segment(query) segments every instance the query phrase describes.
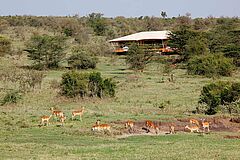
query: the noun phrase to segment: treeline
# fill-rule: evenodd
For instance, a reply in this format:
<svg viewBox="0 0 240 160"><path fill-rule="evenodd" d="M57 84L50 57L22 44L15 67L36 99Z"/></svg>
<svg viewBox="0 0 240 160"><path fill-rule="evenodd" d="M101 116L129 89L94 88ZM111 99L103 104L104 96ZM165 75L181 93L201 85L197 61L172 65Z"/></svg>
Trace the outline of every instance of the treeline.
<svg viewBox="0 0 240 160"><path fill-rule="evenodd" d="M10 26L22 26L39 27L55 32L60 32L70 36L76 37L80 34L89 34L93 33L99 36L105 36L109 39L134 33L142 31L170 30L173 31L178 30L180 26L184 25L189 26L193 30L200 31L204 31L208 32L217 28L222 27L226 30L230 31L231 30L239 29L240 21L238 17L228 18L230 17L224 17L216 18L212 17L204 18L198 18L192 19L189 14L182 16L169 18L155 17L143 16L131 18L120 16L113 18L106 18L103 14L99 13L92 13L87 16L79 17L81 16L54 17L50 16L46 17L28 16L4 16L0 17L0 32Z"/></svg>

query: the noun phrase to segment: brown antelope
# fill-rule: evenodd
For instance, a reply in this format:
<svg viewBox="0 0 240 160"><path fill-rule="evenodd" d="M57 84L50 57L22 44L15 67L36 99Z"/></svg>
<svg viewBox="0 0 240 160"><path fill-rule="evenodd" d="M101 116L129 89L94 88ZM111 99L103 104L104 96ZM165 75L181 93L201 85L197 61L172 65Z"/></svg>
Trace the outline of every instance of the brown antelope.
<svg viewBox="0 0 240 160"><path fill-rule="evenodd" d="M100 125L100 120L98 119L95 124L98 125Z"/></svg>
<svg viewBox="0 0 240 160"><path fill-rule="evenodd" d="M72 120L73 120L75 116L79 116L81 121L82 121L82 116L85 110L84 109L86 108L82 107L82 109L73 111L72 114Z"/></svg>
<svg viewBox="0 0 240 160"><path fill-rule="evenodd" d="M199 132L199 127L198 126L194 126L190 127L188 125L184 127L186 128L184 129L188 129L192 132L197 131L195 132Z"/></svg>
<svg viewBox="0 0 240 160"><path fill-rule="evenodd" d="M100 125L96 125L92 126L92 129L91 129L93 132L98 131L107 131L111 132L111 126L107 124L98 124Z"/></svg>
<svg viewBox="0 0 240 160"><path fill-rule="evenodd" d="M193 124L197 124L195 125L199 126L199 121L195 119L190 119L190 123Z"/></svg>
<svg viewBox="0 0 240 160"><path fill-rule="evenodd" d="M55 110L52 106L50 109L52 111L52 115L57 116L55 117L59 117L64 116L63 112L59 110Z"/></svg>
<svg viewBox="0 0 240 160"><path fill-rule="evenodd" d="M205 133L205 129L207 128L209 133L210 130L209 127L210 126L210 122L205 122L205 119L202 120L202 126Z"/></svg>
<svg viewBox="0 0 240 160"><path fill-rule="evenodd" d="M41 125L47 124L45 125L48 126L49 125L49 121L52 116L53 115L47 116L43 115L45 116L41 116Z"/></svg>
<svg viewBox="0 0 240 160"><path fill-rule="evenodd" d="M61 116L59 117L61 124L62 122L62 127L66 119L66 116Z"/></svg>
<svg viewBox="0 0 240 160"><path fill-rule="evenodd" d="M146 123L146 127L147 125L148 129L153 128L155 131L157 135L159 131L159 128L151 121L147 120Z"/></svg>
<svg viewBox="0 0 240 160"><path fill-rule="evenodd" d="M172 124L170 127L169 125L169 134L175 134L176 132L175 133L175 128Z"/></svg>
<svg viewBox="0 0 240 160"><path fill-rule="evenodd" d="M132 131L133 131L134 123L133 121L128 120L125 124L125 128L129 128L129 132Z"/></svg>

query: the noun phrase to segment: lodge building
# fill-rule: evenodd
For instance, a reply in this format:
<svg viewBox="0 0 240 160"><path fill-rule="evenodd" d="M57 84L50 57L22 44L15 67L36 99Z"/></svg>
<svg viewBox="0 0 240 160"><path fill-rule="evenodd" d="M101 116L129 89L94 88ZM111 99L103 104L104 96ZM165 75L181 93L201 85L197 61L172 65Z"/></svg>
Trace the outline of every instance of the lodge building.
<svg viewBox="0 0 240 160"><path fill-rule="evenodd" d="M167 31L153 31L141 32L133 34L118 38L110 40L109 42L113 45L115 54L116 53L123 53L128 51L128 46L132 43L136 43L136 44L141 46L145 46L145 47L160 53L165 52L172 52L172 50L167 44L171 32L166 30Z"/></svg>

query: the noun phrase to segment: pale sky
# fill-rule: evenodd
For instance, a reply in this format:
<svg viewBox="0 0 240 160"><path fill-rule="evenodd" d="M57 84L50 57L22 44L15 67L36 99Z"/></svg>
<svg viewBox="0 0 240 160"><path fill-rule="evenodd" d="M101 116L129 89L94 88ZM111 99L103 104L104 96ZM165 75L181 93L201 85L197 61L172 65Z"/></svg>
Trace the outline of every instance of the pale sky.
<svg viewBox="0 0 240 160"><path fill-rule="evenodd" d="M125 16L126 17L153 16L160 16L160 11L166 11L169 18L176 17L179 15L185 15L187 12L191 14L193 18L200 17L206 17L211 16L218 17L222 16L227 17L240 17L240 0L0 0L0 16L9 15L24 15L47 16L71 16L77 14L81 16L85 16L93 12L98 13L103 13L107 17Z"/></svg>

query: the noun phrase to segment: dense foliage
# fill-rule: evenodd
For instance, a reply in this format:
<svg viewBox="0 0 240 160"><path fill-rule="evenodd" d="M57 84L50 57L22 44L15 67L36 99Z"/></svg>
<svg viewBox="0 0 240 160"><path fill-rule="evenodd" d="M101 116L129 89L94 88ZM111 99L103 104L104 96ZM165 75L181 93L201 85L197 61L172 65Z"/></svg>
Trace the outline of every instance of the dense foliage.
<svg viewBox="0 0 240 160"><path fill-rule="evenodd" d="M83 50L82 52L76 53L75 53L68 58L68 63L70 67L71 65L71 68L80 69L87 69L91 68L92 69L96 68L97 60L95 57L91 56L85 52Z"/></svg>
<svg viewBox="0 0 240 160"><path fill-rule="evenodd" d="M34 61L34 66L36 69L51 68L57 68L59 65L59 63L65 56L64 48L65 44L64 37L60 36L39 35L33 35L35 36L32 36L29 42L28 42L26 51L28 52L28 57L32 60Z"/></svg>
<svg viewBox="0 0 240 160"><path fill-rule="evenodd" d="M130 69L137 70L143 70L145 67L147 63L151 62L151 59L153 55L151 52L147 52L145 49L140 46L139 46L134 43L130 45L126 59L127 64L129 64L130 68Z"/></svg>
<svg viewBox="0 0 240 160"><path fill-rule="evenodd" d="M7 38L0 35L0 57L1 57L9 53L10 53L11 49L11 41Z"/></svg>
<svg viewBox="0 0 240 160"><path fill-rule="evenodd" d="M219 105L225 105L233 103L240 100L240 83L238 82L228 82L220 81L218 82L209 84L203 87L200 98L199 103L208 105L205 111L206 114L215 114L220 110L222 109L218 107L224 107ZM235 107L240 107L239 105Z"/></svg>
<svg viewBox="0 0 240 160"><path fill-rule="evenodd" d="M83 97L87 96L94 97L99 97L101 98L107 96L114 97L115 95L115 90L116 86L114 82L110 79L104 79L102 78L100 73L98 72L93 72L89 74L87 73L80 73L75 71L71 71L64 74L63 73L61 85L62 94L68 97L76 97L78 96Z"/></svg>
<svg viewBox="0 0 240 160"><path fill-rule="evenodd" d="M234 67L232 60L232 59L224 57L223 55L219 54L208 54L206 55L196 56L190 59L188 63L187 69L189 74L204 75L208 77L225 76L229 76L232 74Z"/></svg>

